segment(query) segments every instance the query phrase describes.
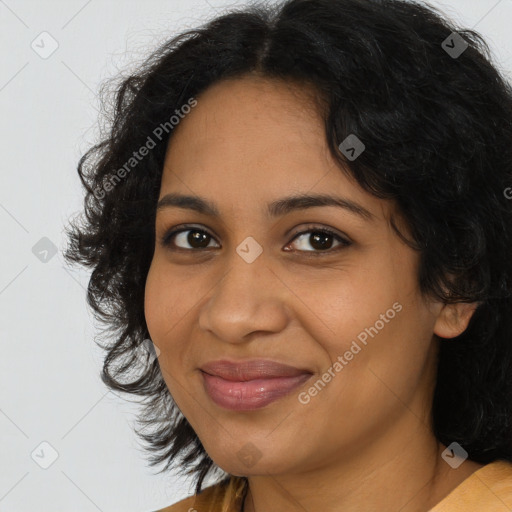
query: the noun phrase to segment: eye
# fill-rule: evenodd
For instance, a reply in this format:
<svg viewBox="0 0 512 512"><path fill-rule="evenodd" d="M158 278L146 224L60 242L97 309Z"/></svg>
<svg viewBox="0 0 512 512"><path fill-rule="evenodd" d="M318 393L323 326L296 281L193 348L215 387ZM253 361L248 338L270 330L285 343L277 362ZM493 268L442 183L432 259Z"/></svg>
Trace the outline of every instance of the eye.
<svg viewBox="0 0 512 512"><path fill-rule="evenodd" d="M215 239L208 231L194 226L183 226L172 228L161 238L160 242L163 247L172 251L199 252L193 249L207 249L213 247L209 244ZM320 253L331 252L350 246L352 243L334 231L328 228L315 226L308 226L308 230L297 233L292 240L286 247L288 247L296 240L300 240L302 248L308 243L314 250L301 249L297 252L309 252L313 255L320 255ZM338 241L338 246L332 249L333 241ZM189 243L189 247L185 246Z"/></svg>
<svg viewBox="0 0 512 512"><path fill-rule="evenodd" d="M175 250L175 245L180 250L190 251L195 248L207 248L209 239L213 239L213 236L208 232L202 229L191 226L189 227L182 226L181 229L172 228L162 237L161 242L162 246L171 250ZM180 247L178 244L185 244L187 243L191 245L192 249Z"/></svg>
<svg viewBox="0 0 512 512"><path fill-rule="evenodd" d="M305 246L304 242L313 247L313 251L306 250L304 251L314 253L329 252L333 252L332 245L333 239L339 242L338 248L333 250L338 250L351 245L351 242L341 236L331 229L323 227L321 228L313 226L309 226L307 231L302 231L295 236L292 242L303 238L301 242L302 247Z"/></svg>

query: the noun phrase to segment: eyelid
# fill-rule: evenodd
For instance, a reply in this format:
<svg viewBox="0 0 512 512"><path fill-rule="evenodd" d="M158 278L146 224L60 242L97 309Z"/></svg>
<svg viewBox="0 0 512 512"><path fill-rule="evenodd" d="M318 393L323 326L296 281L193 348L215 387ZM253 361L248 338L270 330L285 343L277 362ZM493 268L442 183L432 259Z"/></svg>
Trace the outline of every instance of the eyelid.
<svg viewBox="0 0 512 512"><path fill-rule="evenodd" d="M316 232L329 234L338 239L338 240L342 246L348 246L353 244L353 241L346 235L333 228L325 226L320 226L317 224L308 224L310 225L303 226L292 235L292 238L288 245L292 243L300 236L305 235L309 233ZM336 250L336 248L332 249L329 249L325 251L300 251L298 252L319 253L327 253L332 252Z"/></svg>
<svg viewBox="0 0 512 512"><path fill-rule="evenodd" d="M206 228L201 225L191 224L180 224L165 230L163 235L160 237L160 241L161 245L165 248L170 245L170 239L181 232L193 230L202 231L209 235L211 238L216 240L216 237ZM175 250L181 250L191 252L195 249L186 249L178 248ZM197 248L195 251L197 252Z"/></svg>
<svg viewBox="0 0 512 512"><path fill-rule="evenodd" d="M300 236L313 232L324 232L338 239L339 245L333 248L323 251L315 250L311 251L299 250L286 251L312 255L331 254L342 248L351 246L353 242L350 237L336 229L314 223L310 223L300 227L296 231L288 232L285 236L292 236L291 240L287 243L287 247L291 244ZM160 244L164 249L168 249L177 252L187 252L192 253L201 251L201 249L184 249L179 247L171 248L171 239L175 236L184 232L194 230L200 231L205 233L213 239L217 244L216 236L212 234L210 230L201 225L193 224L180 224L167 229L159 239ZM202 248L203 250L212 248Z"/></svg>

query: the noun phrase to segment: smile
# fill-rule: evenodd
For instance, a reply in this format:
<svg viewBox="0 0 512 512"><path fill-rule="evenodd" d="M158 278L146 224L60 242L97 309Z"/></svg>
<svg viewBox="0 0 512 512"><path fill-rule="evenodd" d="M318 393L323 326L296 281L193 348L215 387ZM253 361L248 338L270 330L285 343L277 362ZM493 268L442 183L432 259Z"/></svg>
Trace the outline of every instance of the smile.
<svg viewBox="0 0 512 512"><path fill-rule="evenodd" d="M262 408L278 399L287 395L306 381L311 377L311 373L303 373L299 375L287 377L258 378L253 380L239 381L227 380L218 376L208 374L202 371L203 380L205 391L214 403L224 408L232 410L252 410Z"/></svg>

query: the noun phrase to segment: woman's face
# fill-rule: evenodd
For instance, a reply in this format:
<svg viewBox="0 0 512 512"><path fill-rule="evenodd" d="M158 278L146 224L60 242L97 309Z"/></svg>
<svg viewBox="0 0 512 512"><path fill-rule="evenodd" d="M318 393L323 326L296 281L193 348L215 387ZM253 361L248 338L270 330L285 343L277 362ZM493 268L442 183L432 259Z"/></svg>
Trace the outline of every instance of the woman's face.
<svg viewBox="0 0 512 512"><path fill-rule="evenodd" d="M441 306L424 302L417 285L419 255L402 243L389 224L393 204L369 195L335 165L324 139L324 124L306 90L251 77L217 83L200 96L196 107L180 122L167 150L159 199L171 194L197 197L215 206L219 216L185 207L175 207L169 201L157 210L155 250L146 285L145 315L152 340L161 352L158 361L171 395L199 437L211 459L232 475L273 474L303 471L361 454L385 438L388 451L397 453L429 415L435 376L436 345L432 340ZM296 367L295 377L274 377L246 384L203 375L205 364L221 360L237 363L263 359ZM271 214L268 206L296 195L329 195L345 202L345 208L333 205L307 207L299 202L285 202ZM171 229L188 223L187 230L170 237L166 247L160 242ZM334 235L322 233L323 229L333 230Z"/></svg>

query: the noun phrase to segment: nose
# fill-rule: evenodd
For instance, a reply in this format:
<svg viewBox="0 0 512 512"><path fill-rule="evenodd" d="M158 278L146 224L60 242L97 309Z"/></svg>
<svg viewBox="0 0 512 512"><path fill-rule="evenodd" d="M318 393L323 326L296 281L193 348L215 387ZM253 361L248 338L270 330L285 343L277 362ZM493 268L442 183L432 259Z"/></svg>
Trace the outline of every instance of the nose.
<svg viewBox="0 0 512 512"><path fill-rule="evenodd" d="M223 341L236 344L249 341L254 333L277 333L285 328L289 320L289 311L286 304L291 292L275 273L266 265L262 256L258 257L254 262L248 263L235 253L228 263L227 270L214 287L200 311L199 320L199 326L204 331L208 331Z"/></svg>

